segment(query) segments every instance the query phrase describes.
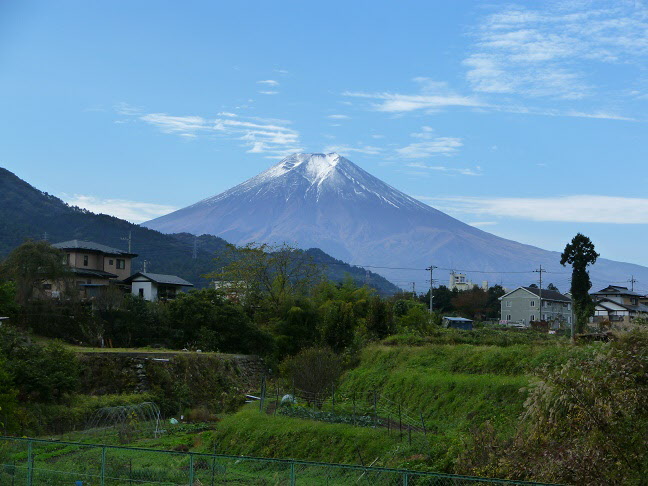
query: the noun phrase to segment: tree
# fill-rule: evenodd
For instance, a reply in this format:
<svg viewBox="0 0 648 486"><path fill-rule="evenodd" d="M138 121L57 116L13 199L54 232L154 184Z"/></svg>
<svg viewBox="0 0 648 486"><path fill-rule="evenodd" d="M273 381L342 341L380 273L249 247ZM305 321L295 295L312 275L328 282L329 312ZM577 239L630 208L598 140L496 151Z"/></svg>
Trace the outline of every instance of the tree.
<svg viewBox="0 0 648 486"><path fill-rule="evenodd" d="M17 307L15 295L16 294L15 285L13 282L0 282L0 316L10 316L18 310Z"/></svg>
<svg viewBox="0 0 648 486"><path fill-rule="evenodd" d="M482 289L477 287L472 289L460 292L457 296L453 298L451 302L454 308L464 317L481 320L488 314L489 301L490 297L488 293Z"/></svg>
<svg viewBox="0 0 648 486"><path fill-rule="evenodd" d="M384 338L393 333L394 329L392 312L388 303L377 296L373 296L369 302L369 307L366 319L366 325L367 331L373 334L380 339Z"/></svg>
<svg viewBox="0 0 648 486"><path fill-rule="evenodd" d="M63 282L70 276L70 271L63 261L64 253L45 242L27 241L14 249L0 267L0 275L14 282L16 289L16 297L19 303L23 305L33 297L38 296L44 283Z"/></svg>
<svg viewBox="0 0 648 486"><path fill-rule="evenodd" d="M488 288L487 292L488 296L487 307L487 317L492 318L496 318L500 316L501 307L499 298L503 296L506 292L502 286L498 284Z"/></svg>
<svg viewBox="0 0 648 486"><path fill-rule="evenodd" d="M281 365L283 374L293 383L295 388L304 394L309 402L315 402L319 407L332 390L332 386L338 381L343 370L342 361L330 348L309 348L301 351L293 357L288 359Z"/></svg>
<svg viewBox="0 0 648 486"><path fill-rule="evenodd" d="M433 309L442 312L448 312L453 310L452 299L456 297L459 293L457 289L450 290L446 285L441 285L433 289ZM427 301L429 307L429 292L428 290Z"/></svg>
<svg viewBox="0 0 648 486"><path fill-rule="evenodd" d="M221 293L213 289L203 289L181 294L175 299L168 303L168 314L169 328L177 333L175 345L180 346L191 345L209 351L216 351L236 353L257 353L264 354L271 350L271 345L268 341L267 336L259 330L244 312L240 306L224 298Z"/></svg>
<svg viewBox="0 0 648 486"><path fill-rule="evenodd" d="M320 308L321 316L321 337L324 344L339 353L351 345L354 339L357 322L353 303L336 300L327 302Z"/></svg>
<svg viewBox="0 0 648 486"><path fill-rule="evenodd" d="M256 296L267 299L273 310L277 310L289 303L290 299L297 295L303 295L320 279L321 273L320 268L313 262L311 257L304 252L287 244L273 245L251 243L241 247L233 245L228 245L227 250L216 259L217 264L222 267L221 271L211 273L205 276L227 283L225 288L238 294L252 299Z"/></svg>
<svg viewBox="0 0 648 486"><path fill-rule="evenodd" d="M588 265L595 263L599 255L595 250L594 245L589 238L579 232L566 247L562 254L560 263L565 267L568 262L572 267L571 294L575 314L577 330L580 334L583 332L590 316L594 313L594 305L590 296L589 291L592 285L587 269Z"/></svg>
<svg viewBox="0 0 648 486"><path fill-rule="evenodd" d="M547 291L548 290L559 292L559 290L553 283L549 283L547 287Z"/></svg>

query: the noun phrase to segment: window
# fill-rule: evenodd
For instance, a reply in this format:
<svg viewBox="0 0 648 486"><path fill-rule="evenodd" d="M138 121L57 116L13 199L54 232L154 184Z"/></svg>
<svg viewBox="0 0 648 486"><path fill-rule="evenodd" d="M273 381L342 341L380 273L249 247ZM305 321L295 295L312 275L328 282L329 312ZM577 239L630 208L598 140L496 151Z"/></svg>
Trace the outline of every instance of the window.
<svg viewBox="0 0 648 486"><path fill-rule="evenodd" d="M530 300L530 305L531 307L535 307L536 303L536 301L532 300L531 302Z"/></svg>
<svg viewBox="0 0 648 486"><path fill-rule="evenodd" d="M512 307L512 301L508 300L510 301L506 301L506 307L508 308Z"/></svg>
<svg viewBox="0 0 648 486"><path fill-rule="evenodd" d="M46 283L42 285L43 290L51 290L52 288L52 284Z"/></svg>
<svg viewBox="0 0 648 486"><path fill-rule="evenodd" d="M568 323L571 324L572 320L571 316L568 316L567 319Z"/></svg>
<svg viewBox="0 0 648 486"><path fill-rule="evenodd" d="M532 314L530 318L530 321L535 321L535 315Z"/></svg>
<svg viewBox="0 0 648 486"><path fill-rule="evenodd" d="M116 268L119 269L125 269L125 260L123 259L117 259L116 262Z"/></svg>
<svg viewBox="0 0 648 486"><path fill-rule="evenodd" d="M88 266L89 259L88 255L84 255L83 258L83 264L84 266Z"/></svg>
<svg viewBox="0 0 648 486"><path fill-rule="evenodd" d="M65 263L66 265L70 265L70 260L71 256L68 252L66 255Z"/></svg>
<svg viewBox="0 0 648 486"><path fill-rule="evenodd" d="M114 261L113 259L109 259L109 261L108 261L110 266L113 266L114 265Z"/></svg>
<svg viewBox="0 0 648 486"><path fill-rule="evenodd" d="M631 304L633 305L637 305L638 303L638 299L636 298L631 298Z"/></svg>
<svg viewBox="0 0 648 486"><path fill-rule="evenodd" d="M138 290L138 294L139 298L144 298L144 290L143 288L139 288Z"/></svg>
<svg viewBox="0 0 648 486"><path fill-rule="evenodd" d="M506 319L508 321L512 320L511 319L511 315L509 314L507 314Z"/></svg>
<svg viewBox="0 0 648 486"><path fill-rule="evenodd" d="M567 309L570 310L571 310L571 303L568 303L567 305Z"/></svg>

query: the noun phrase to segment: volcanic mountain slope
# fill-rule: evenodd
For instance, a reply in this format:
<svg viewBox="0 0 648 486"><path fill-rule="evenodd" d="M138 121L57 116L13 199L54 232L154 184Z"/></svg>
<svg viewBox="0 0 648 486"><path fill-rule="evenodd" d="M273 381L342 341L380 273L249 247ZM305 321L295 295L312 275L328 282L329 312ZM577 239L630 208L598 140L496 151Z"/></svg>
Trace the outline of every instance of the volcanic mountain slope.
<svg viewBox="0 0 648 486"><path fill-rule="evenodd" d="M359 264L393 267L424 268L432 264L439 267L441 279L451 268L473 270L473 280L489 279L494 283L502 278L501 271L522 273L506 273L506 285L528 284L538 277L531 272L541 264L549 271L559 273L563 279L568 278L569 270L559 265L560 254L498 237L457 220L399 191L368 173L339 154L297 154L289 156L273 167L225 192L148 222L144 226L164 232L186 232L196 234L212 234L238 244L254 241L270 243L288 241L304 248L315 246L340 259ZM600 259L591 272L595 286L625 280L632 274L648 282L648 267ZM424 282L424 276L407 271L382 269L380 273L391 279Z"/></svg>

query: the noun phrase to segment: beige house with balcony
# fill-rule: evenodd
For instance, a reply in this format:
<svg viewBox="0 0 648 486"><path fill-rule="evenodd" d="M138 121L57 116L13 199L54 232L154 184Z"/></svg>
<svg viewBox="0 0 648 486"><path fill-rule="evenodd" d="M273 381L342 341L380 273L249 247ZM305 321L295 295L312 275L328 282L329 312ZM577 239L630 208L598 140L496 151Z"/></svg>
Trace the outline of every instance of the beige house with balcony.
<svg viewBox="0 0 648 486"><path fill-rule="evenodd" d="M79 240L71 240L51 245L65 253L65 262L70 268L73 275L74 283L81 292L84 297L92 297L97 295L110 284L119 284L131 275L131 260L138 255L94 242ZM57 289L50 285L50 290L53 296L57 296Z"/></svg>

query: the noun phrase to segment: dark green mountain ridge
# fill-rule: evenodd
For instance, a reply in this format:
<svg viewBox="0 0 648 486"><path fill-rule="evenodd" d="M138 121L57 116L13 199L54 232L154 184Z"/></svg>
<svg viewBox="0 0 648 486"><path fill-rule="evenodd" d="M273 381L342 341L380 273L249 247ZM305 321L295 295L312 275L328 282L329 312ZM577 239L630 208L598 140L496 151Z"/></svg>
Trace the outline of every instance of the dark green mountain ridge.
<svg viewBox="0 0 648 486"><path fill-rule="evenodd" d="M41 240L45 238L52 243L74 239L89 240L122 249L128 249L127 239L130 232L132 243L132 251L139 255L133 262L133 272L142 270L143 262L147 260L147 270L156 273L165 273L177 275L191 282L198 287L204 287L209 282L200 276L215 270L214 257L226 248L227 242L221 238L210 235L195 236L188 233L164 234L112 216L99 214L67 204L58 198L35 188L11 172L0 167L0 257L4 257L13 249L28 239ZM327 277L334 281L341 281L347 273L361 285L369 275L368 283L382 294L394 293L399 289L384 278L372 272L366 273L365 269L349 265L333 258L319 249L308 249L307 253L318 263L322 264ZM194 258L194 244L196 249Z"/></svg>

